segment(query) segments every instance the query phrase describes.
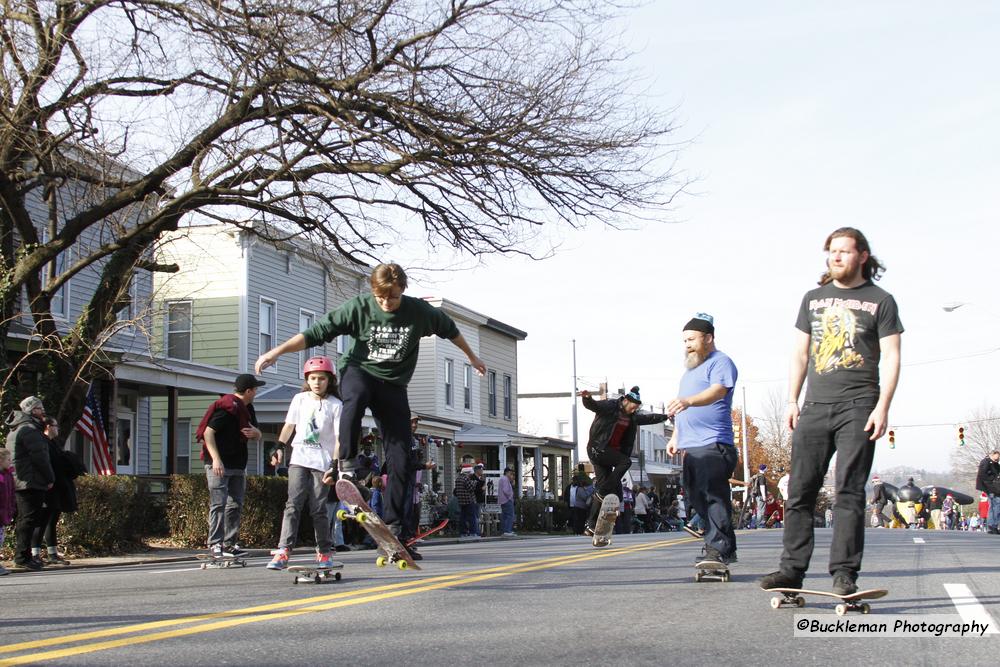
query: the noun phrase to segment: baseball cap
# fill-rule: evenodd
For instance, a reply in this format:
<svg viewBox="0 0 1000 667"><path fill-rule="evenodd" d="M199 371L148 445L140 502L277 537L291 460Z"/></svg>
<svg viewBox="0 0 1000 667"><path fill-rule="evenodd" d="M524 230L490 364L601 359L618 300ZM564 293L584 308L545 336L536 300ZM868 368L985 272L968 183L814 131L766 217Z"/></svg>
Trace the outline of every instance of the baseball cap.
<svg viewBox="0 0 1000 667"><path fill-rule="evenodd" d="M235 378L234 385L236 391L243 392L256 387L264 386L266 382L258 379L252 374L240 374Z"/></svg>

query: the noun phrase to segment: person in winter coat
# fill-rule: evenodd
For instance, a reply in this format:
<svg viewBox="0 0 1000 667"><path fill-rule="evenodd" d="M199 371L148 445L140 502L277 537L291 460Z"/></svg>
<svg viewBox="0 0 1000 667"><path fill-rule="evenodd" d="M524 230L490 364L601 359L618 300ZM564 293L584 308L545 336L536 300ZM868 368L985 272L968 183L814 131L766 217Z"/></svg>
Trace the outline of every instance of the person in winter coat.
<svg viewBox="0 0 1000 667"><path fill-rule="evenodd" d="M5 448L0 448L0 546L4 543L6 528L12 524L16 512L15 481L13 476L11 452ZM10 573L7 569L0 565L0 576Z"/></svg>
<svg viewBox="0 0 1000 667"><path fill-rule="evenodd" d="M13 411L6 422L8 428L7 449L12 450L16 480L15 487L18 518L15 530L16 538L14 561L17 566L32 570L40 570L43 566L41 562L32 558L31 541L34 530L44 525L46 517L45 495L54 485L55 477L49 457L49 444L43 433L44 427L45 411L42 401L33 395L21 400L20 410Z"/></svg>
<svg viewBox="0 0 1000 667"><path fill-rule="evenodd" d="M76 498L75 478L85 474L86 470L79 458L71 452L64 451L59 435L58 423L51 417L46 417L44 434L48 443L49 458L55 477L53 487L45 494L46 515L45 524L35 529L32 536L32 558L43 559L42 543L47 546L43 563L50 565L69 565L68 561L58 553L57 542L57 525L62 514L75 512L78 508Z"/></svg>

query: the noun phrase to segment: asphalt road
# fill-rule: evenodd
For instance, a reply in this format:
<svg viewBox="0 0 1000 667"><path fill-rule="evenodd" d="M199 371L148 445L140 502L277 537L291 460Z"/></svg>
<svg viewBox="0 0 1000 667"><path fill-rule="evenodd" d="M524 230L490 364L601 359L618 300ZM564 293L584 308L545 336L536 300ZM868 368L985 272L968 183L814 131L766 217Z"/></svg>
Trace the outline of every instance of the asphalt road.
<svg viewBox="0 0 1000 667"><path fill-rule="evenodd" d="M202 571L193 563L18 574L0 580L5 613L0 625L0 664L104 665L236 665L399 664L654 665L761 664L995 665L1000 650L1000 634L962 638L912 637L793 637L793 625L798 614L819 614L836 622L832 601L811 596L805 609L770 609L770 596L755 583L759 576L774 569L780 552L781 530L741 532L732 581L694 583L692 563L700 545L681 533L619 536L608 550L594 550L585 538L553 537L428 546L421 572L374 567L372 551L341 554L346 565L340 582L292 585L292 574L264 570L265 557L253 559L247 568ZM975 600L960 599L964 613L1000 622L1000 537L956 532L873 530L869 531L861 586L890 588L890 596L874 602L871 616L849 615L849 619L872 620L881 615L947 615L961 620L953 595L963 584ZM830 589L826 568L830 531L821 529L807 587Z"/></svg>

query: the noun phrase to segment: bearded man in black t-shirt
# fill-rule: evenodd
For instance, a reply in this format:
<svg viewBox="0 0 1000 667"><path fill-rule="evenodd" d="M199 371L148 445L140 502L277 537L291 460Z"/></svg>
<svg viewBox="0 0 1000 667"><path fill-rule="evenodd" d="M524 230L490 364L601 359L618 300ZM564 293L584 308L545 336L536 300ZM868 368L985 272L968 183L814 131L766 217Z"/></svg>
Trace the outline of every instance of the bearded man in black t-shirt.
<svg viewBox="0 0 1000 667"><path fill-rule="evenodd" d="M786 424L793 432L791 473L785 511L784 547L778 571L762 577L761 588L800 588L814 548L813 510L832 456L837 455L833 531L829 567L835 594L848 595L856 592L864 545L865 485L872 465L875 442L887 431L889 407L898 381L900 362L900 335L903 331L894 299L889 293L873 284L884 270L861 231L847 227L836 230L826 239L827 269L817 287L804 295L796 324L798 330L790 371ZM800 410L797 399L808 375L805 400Z"/></svg>

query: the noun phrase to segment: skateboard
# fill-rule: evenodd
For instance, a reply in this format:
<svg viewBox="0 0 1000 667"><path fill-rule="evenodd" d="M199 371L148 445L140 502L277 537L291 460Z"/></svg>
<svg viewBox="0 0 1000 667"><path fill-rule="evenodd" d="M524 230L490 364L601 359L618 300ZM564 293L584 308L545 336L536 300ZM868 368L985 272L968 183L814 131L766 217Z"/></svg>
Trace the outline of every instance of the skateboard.
<svg viewBox="0 0 1000 667"><path fill-rule="evenodd" d="M337 581L341 580L342 576L341 572L333 570L341 570L345 565L341 562L333 562L332 567L321 569L311 565L305 566L296 565L288 566L285 570L294 574L293 584L304 583L312 583L317 584L330 579Z"/></svg>
<svg viewBox="0 0 1000 667"><path fill-rule="evenodd" d="M619 513L620 501L617 495L613 494L608 494L603 498L593 536L593 546L598 547L605 547L611 544L611 536Z"/></svg>
<svg viewBox="0 0 1000 667"><path fill-rule="evenodd" d="M417 570L421 569L413 560L406 549L392 533L389 528L364 500L356 486L350 480L338 480L336 484L337 497L350 509L338 509L337 517L342 521L353 518L371 536L378 546L380 553L376 560L376 565L381 568L388 564L395 564L401 571L410 568Z"/></svg>
<svg viewBox="0 0 1000 667"><path fill-rule="evenodd" d="M795 606L801 608L806 604L802 595L815 595L834 598L842 601L835 606L835 611L838 616L843 616L849 611L859 611L863 614L869 614L871 610L870 604L863 601L882 598L888 594L888 589L871 589L854 593L850 595L839 595L832 592L803 589L783 588L763 589L775 593L781 593L782 597L775 596L771 598L771 606L775 609L785 606Z"/></svg>
<svg viewBox="0 0 1000 667"><path fill-rule="evenodd" d="M247 567L247 562L244 557L236 556L228 556L216 557L209 554L199 554L195 556L200 562L200 569L218 569L234 567L238 566L243 567Z"/></svg>
<svg viewBox="0 0 1000 667"><path fill-rule="evenodd" d="M683 523L682 529L690 535L696 538L701 539L705 538L705 534L704 530L699 530L693 527L688 523Z"/></svg>
<svg viewBox="0 0 1000 667"><path fill-rule="evenodd" d="M409 547L419 540L438 532L446 527L449 522L448 518L444 520L422 533L419 533L406 541L405 546Z"/></svg>
<svg viewBox="0 0 1000 667"><path fill-rule="evenodd" d="M696 570L695 577L695 581L699 582L711 579L717 580L723 582L728 582L730 579L730 572L727 565L719 561L709 559L699 561L695 565Z"/></svg>

